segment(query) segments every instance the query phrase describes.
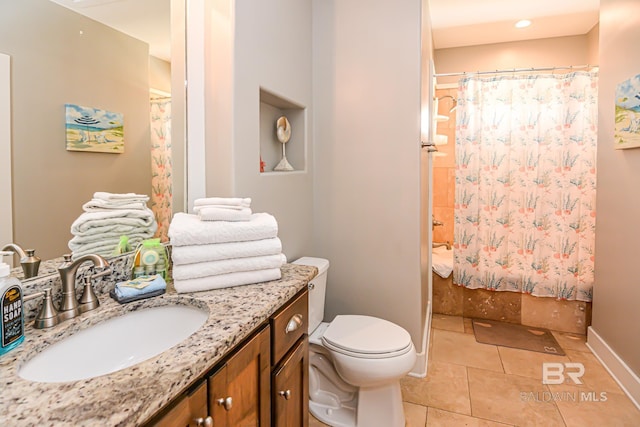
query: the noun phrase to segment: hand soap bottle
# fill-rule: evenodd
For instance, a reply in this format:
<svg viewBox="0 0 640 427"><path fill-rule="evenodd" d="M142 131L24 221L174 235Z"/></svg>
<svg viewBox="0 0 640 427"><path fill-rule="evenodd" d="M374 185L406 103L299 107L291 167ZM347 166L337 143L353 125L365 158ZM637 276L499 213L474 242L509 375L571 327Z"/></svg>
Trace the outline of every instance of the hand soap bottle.
<svg viewBox="0 0 640 427"><path fill-rule="evenodd" d="M10 277L10 266L5 263L0 263L0 316L0 356L8 352L24 341L24 325L23 302L23 296L20 281L14 277ZM13 252L7 252L1 251L0 256L12 256Z"/></svg>

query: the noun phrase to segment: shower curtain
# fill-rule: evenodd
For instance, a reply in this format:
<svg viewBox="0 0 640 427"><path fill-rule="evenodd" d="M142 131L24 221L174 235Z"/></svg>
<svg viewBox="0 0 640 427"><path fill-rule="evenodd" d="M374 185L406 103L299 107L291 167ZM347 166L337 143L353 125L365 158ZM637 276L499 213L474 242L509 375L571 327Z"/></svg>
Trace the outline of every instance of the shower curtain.
<svg viewBox="0 0 640 427"><path fill-rule="evenodd" d="M155 237L159 237L163 243L168 240L167 233L172 214L172 195L171 130L171 100L167 98L151 99L150 117L151 121L151 143L152 175L152 191L150 203L151 208L155 215L158 227Z"/></svg>
<svg viewBox="0 0 640 427"><path fill-rule="evenodd" d="M559 299L591 301L594 276L594 257L597 115L597 71L556 75L498 76L491 78L469 77L459 80L456 131L456 173L454 257L454 283L470 288L481 288L494 291L513 291Z"/></svg>

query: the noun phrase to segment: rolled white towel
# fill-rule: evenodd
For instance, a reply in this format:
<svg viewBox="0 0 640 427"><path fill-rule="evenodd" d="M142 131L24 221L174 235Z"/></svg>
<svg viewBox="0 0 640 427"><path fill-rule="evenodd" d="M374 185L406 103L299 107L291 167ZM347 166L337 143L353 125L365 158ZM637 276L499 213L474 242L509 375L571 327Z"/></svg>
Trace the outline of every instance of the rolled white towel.
<svg viewBox="0 0 640 427"><path fill-rule="evenodd" d="M173 286L178 293L197 292L230 287L264 282L281 279L281 271L278 267L272 269L237 272L209 277L195 278L197 279L175 280L174 278Z"/></svg>
<svg viewBox="0 0 640 427"><path fill-rule="evenodd" d="M239 258L223 260L211 261L201 263L184 265L174 265L172 275L175 280L193 279L245 271L250 271L279 268L286 262L286 258L281 254L266 256Z"/></svg>
<svg viewBox="0 0 640 427"><path fill-rule="evenodd" d="M252 214L251 208L232 209L212 207L205 206L207 207L200 207L197 213L200 220L205 221L249 221Z"/></svg>
<svg viewBox="0 0 640 427"><path fill-rule="evenodd" d="M194 207L212 205L212 206L221 205L231 206L250 207L251 203L251 198L229 198L213 197L208 198L201 198L194 200Z"/></svg>
<svg viewBox="0 0 640 427"><path fill-rule="evenodd" d="M171 221L168 232L169 239L173 246L183 246L259 240L277 237L278 225L275 217L267 213L253 213L249 221L237 221L233 222L221 221L200 221L197 215L182 213L176 213Z"/></svg>
<svg viewBox="0 0 640 427"><path fill-rule="evenodd" d="M257 240L253 241L220 243L189 246L173 246L171 253L171 257L174 266L227 259L272 255L278 254L282 252L282 244L280 238L274 237L275 238Z"/></svg>

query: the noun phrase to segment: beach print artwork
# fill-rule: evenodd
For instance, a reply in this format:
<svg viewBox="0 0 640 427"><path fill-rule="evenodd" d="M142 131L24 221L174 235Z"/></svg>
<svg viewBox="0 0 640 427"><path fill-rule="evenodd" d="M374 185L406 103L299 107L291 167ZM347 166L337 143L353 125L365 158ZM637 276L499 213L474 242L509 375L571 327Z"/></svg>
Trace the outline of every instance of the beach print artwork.
<svg viewBox="0 0 640 427"><path fill-rule="evenodd" d="M66 149L70 151L84 151L108 153L124 153L124 146L123 127L124 123L123 114L111 112L95 108L82 106L71 104L65 104L66 112Z"/></svg>
<svg viewBox="0 0 640 427"><path fill-rule="evenodd" d="M640 147L640 75L635 76L617 85L616 89L615 114L615 148L620 149Z"/></svg>

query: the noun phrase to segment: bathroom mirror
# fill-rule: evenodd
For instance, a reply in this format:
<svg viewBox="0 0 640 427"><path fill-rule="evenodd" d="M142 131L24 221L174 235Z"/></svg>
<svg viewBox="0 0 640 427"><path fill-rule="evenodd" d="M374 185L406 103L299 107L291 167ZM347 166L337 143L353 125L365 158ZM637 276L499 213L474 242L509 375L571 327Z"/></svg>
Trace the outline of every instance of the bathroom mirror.
<svg viewBox="0 0 640 427"><path fill-rule="evenodd" d="M184 210L184 98L184 94L173 90L171 71L173 58L150 58L149 44L116 30L49 0L0 1L0 51L11 57L11 121L13 228L14 242L26 249L32 247L43 260L39 276L53 273L45 267L47 260L56 260L69 251L67 244L71 238L70 225L82 212L82 206L97 190L117 193L132 192L150 195L154 191L151 184L150 121L150 89L159 89L172 95L173 192L174 212ZM65 149L65 107L67 103L115 111L124 115L124 153L71 152ZM102 5L134 2L168 10L174 0L130 0L118 2L95 0L80 2L69 0L57 0L89 9ZM126 18L131 21L135 16L132 9ZM14 271L20 271L20 265L14 262ZM170 22L166 22L166 31L171 32ZM152 83L153 78L168 85Z"/></svg>

